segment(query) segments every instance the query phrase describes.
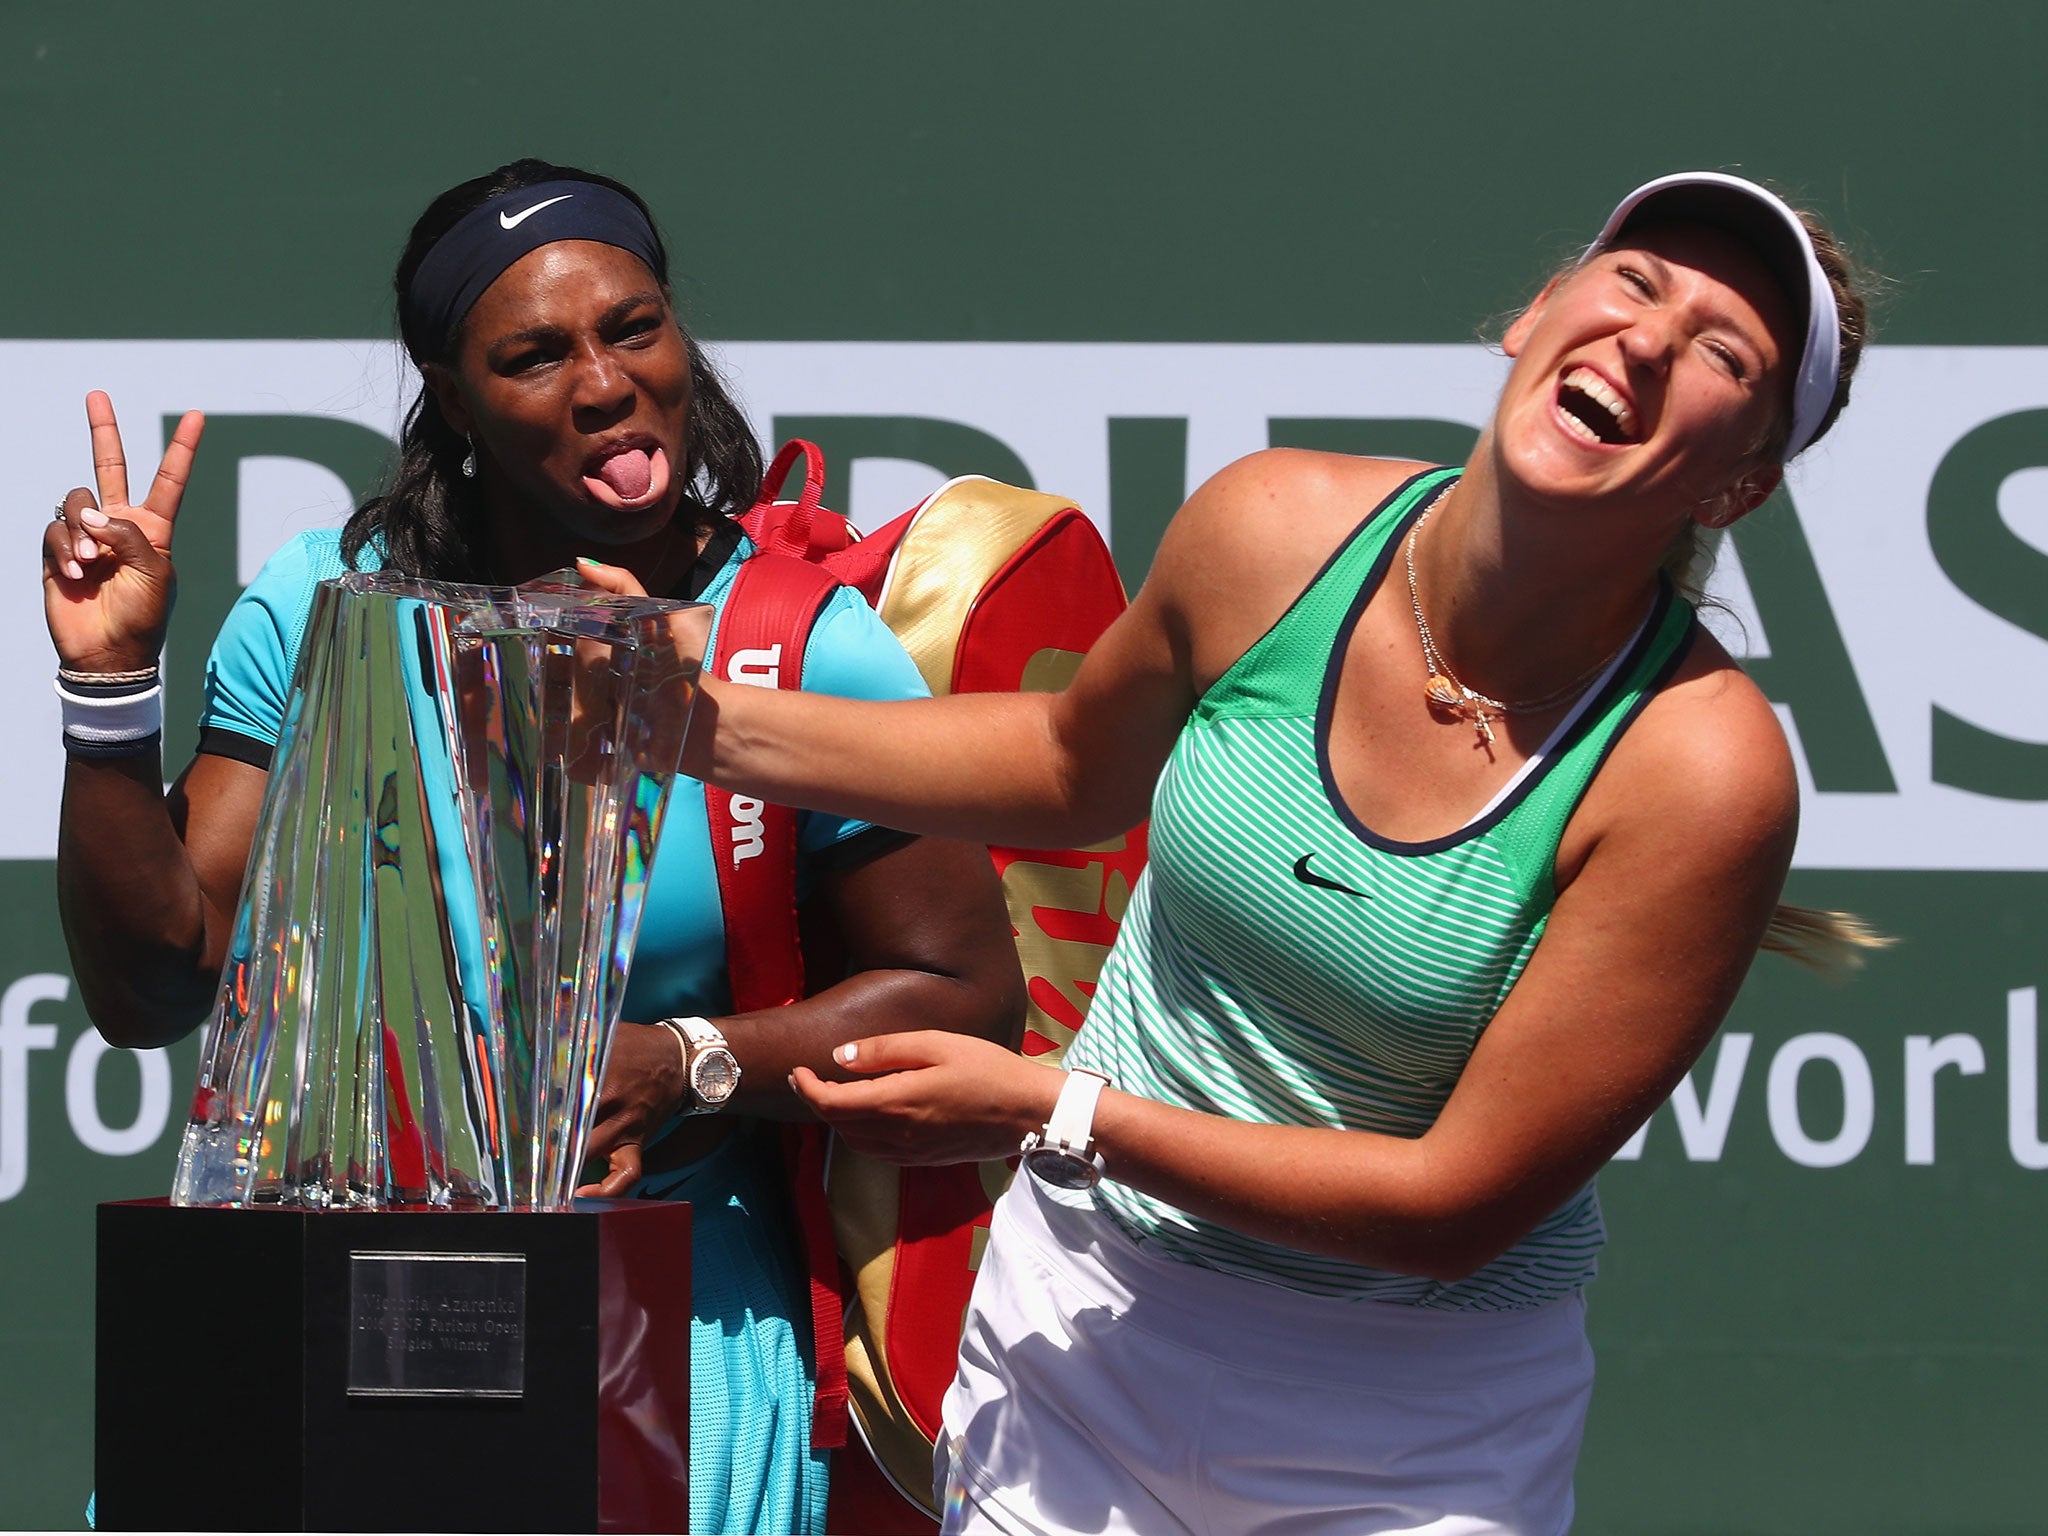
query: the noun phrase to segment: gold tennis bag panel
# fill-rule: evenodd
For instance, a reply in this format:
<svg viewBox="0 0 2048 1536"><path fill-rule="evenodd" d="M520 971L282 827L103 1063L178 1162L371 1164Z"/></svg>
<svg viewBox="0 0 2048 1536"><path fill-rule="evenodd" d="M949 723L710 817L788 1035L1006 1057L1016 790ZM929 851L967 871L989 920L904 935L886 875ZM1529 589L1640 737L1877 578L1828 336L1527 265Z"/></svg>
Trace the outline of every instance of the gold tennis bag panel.
<svg viewBox="0 0 2048 1536"><path fill-rule="evenodd" d="M1072 678L1082 658L1127 603L1110 551L1086 515L1062 498L971 476L948 483L911 513L854 547L896 542L875 605L917 664L932 692L1057 691ZM833 1143L826 1184L837 1244L855 1283L846 1321L846 1361L854 1422L880 1469L905 1498L936 1516L929 1486L942 1397L954 1376L961 1324L987 1234L992 1204L1012 1177L1015 1161L900 1169ZM1145 858L1143 826L1099 846L1069 850L991 848L1003 885L1031 1000L1023 1051L1055 1063L1079 1028Z"/></svg>

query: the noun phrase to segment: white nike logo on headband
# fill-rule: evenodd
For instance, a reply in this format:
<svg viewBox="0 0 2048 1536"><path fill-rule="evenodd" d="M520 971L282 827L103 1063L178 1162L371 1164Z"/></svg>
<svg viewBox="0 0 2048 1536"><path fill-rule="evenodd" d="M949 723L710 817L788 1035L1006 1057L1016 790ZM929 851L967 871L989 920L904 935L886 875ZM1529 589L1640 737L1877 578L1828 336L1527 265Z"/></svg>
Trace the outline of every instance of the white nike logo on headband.
<svg viewBox="0 0 2048 1536"><path fill-rule="evenodd" d="M563 194L534 205L515 215L511 215L501 212L498 217L501 228L509 231L536 212L570 198L576 194Z"/></svg>

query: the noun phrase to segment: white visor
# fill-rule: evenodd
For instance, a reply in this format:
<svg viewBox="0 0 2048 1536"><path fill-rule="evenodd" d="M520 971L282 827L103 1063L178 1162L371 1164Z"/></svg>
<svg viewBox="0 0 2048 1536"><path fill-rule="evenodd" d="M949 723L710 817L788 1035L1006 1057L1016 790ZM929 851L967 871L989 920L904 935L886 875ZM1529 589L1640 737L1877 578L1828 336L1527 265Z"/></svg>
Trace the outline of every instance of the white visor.
<svg viewBox="0 0 2048 1536"><path fill-rule="evenodd" d="M1838 383L1840 355L1839 319L1834 292L1814 252L1811 238L1797 214L1774 193L1739 176L1702 171L1669 175L1647 182L1622 200L1580 260L1581 264L1607 248L1631 225L1652 222L1701 222L1743 237L1765 260L1795 303L1804 300L1806 334L1793 389L1791 429L1784 456L1789 460L1812 443L1833 401Z"/></svg>

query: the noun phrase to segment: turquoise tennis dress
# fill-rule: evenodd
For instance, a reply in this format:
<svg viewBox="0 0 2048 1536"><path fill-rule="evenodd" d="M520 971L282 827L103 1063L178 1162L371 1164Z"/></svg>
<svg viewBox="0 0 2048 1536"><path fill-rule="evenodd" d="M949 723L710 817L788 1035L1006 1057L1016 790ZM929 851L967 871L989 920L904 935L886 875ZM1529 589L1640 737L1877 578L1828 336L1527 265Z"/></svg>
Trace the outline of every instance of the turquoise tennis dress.
<svg viewBox="0 0 2048 1536"><path fill-rule="evenodd" d="M688 1199L695 1205L690 1450L691 1529L698 1532L790 1533L823 1531L828 1454L810 1447L813 1384L807 1284L788 1219L776 1138L744 1124L723 1145L696 1163L643 1182L641 1198ZM199 750L268 768L316 586L345 572L336 530L300 534L271 558L231 611L208 661ZM677 780L663 825L623 1014L638 1023L676 1015L720 1016L731 1012L724 930L701 782L685 777ZM838 592L820 613L805 654L801 683L811 691L880 701L925 695L925 684L893 635L856 593ZM799 819L799 891L828 871L856 865L901 844L902 835L854 820L805 811ZM721 524L677 597L696 597L720 610L752 545L730 521ZM710 654L719 643L715 617Z"/></svg>

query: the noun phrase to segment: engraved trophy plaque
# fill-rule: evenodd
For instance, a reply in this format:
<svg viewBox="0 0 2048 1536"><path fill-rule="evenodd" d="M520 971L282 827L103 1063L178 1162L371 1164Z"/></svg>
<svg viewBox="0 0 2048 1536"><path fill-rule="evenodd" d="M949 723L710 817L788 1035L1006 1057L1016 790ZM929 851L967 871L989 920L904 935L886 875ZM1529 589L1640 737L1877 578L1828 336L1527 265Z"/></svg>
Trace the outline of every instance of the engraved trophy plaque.
<svg viewBox="0 0 2048 1536"><path fill-rule="evenodd" d="M516 1253L425 1253L406 1251L350 1250L349 1347L345 1392L352 1397L401 1397L518 1398L523 1395L526 1340L525 1284L528 1256Z"/></svg>
<svg viewBox="0 0 2048 1536"><path fill-rule="evenodd" d="M373 573L323 583L307 624L176 1173L174 1205L566 1210L578 1178L611 1033L617 1022L656 840L695 698L708 610L701 605L611 596L561 579L517 589L456 586Z"/></svg>

